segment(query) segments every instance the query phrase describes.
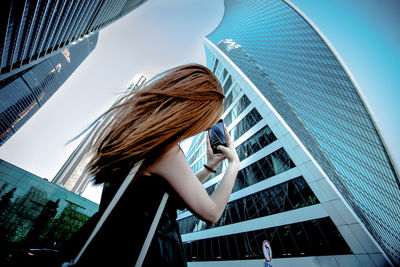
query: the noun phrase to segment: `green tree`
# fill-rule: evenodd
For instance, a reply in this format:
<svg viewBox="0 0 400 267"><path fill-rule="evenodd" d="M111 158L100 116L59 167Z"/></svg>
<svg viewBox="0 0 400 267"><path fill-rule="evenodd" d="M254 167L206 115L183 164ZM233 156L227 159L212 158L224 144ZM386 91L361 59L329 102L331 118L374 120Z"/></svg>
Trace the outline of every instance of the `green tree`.
<svg viewBox="0 0 400 267"><path fill-rule="evenodd" d="M71 237L89 218L88 216L81 213L77 211L77 205L69 204L57 218L53 219L51 223L49 223L47 228L43 232L40 238L42 241L47 243L47 246L63 243L71 238Z"/></svg>
<svg viewBox="0 0 400 267"><path fill-rule="evenodd" d="M14 194L16 190L15 186L14 188L9 191L2 196L0 200L0 213L3 213L5 209L6 210L10 203L12 198L13 198Z"/></svg>
<svg viewBox="0 0 400 267"><path fill-rule="evenodd" d="M9 184L6 182L7 183L3 183L0 188L0 197L2 194L5 190Z"/></svg>

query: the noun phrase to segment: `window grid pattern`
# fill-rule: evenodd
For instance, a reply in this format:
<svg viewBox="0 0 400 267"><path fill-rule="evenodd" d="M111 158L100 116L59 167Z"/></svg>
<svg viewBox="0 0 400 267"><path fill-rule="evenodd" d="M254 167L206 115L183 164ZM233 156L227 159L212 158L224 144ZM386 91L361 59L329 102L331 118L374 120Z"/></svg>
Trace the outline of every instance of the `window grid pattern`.
<svg viewBox="0 0 400 267"><path fill-rule="evenodd" d="M232 140L236 140L245 133L258 122L261 121L262 117L256 109L257 108L254 108L239 122L238 123L229 133Z"/></svg>
<svg viewBox="0 0 400 267"><path fill-rule="evenodd" d="M204 143L201 145L200 145L199 149L195 152L188 162L189 162L190 165L197 160L199 156L206 151L206 144Z"/></svg>
<svg viewBox="0 0 400 267"><path fill-rule="evenodd" d="M234 192L252 185L288 170L295 167L295 165L283 147L274 152L259 160L255 162L243 169L239 171L233 190Z"/></svg>
<svg viewBox="0 0 400 267"><path fill-rule="evenodd" d="M202 156L204 157L200 157L202 158L196 162L192 167L193 172L196 173L202 168L203 168L203 165L206 164L206 155Z"/></svg>
<svg viewBox="0 0 400 267"><path fill-rule="evenodd" d="M223 106L224 104L224 110L228 110L227 109L236 98L242 90L240 86L237 84L235 84L235 85L228 95L224 100Z"/></svg>
<svg viewBox="0 0 400 267"><path fill-rule="evenodd" d="M216 57L215 56L215 55L208 52L205 53L206 57L207 67L211 70L213 69Z"/></svg>
<svg viewBox="0 0 400 267"><path fill-rule="evenodd" d="M325 42L306 20L286 3L280 0L256 1L234 1L227 1L224 18L219 26L208 38L222 50L251 80L277 110L331 179L374 237L394 263L400 264L400 186L392 164L371 118L351 79L334 54Z"/></svg>
<svg viewBox="0 0 400 267"><path fill-rule="evenodd" d="M295 165L283 147L274 152L259 160L244 168L238 172L237 178L235 184L233 188L233 192L235 192L257 183L295 167ZM211 195L218 185L218 183L206 188L206 191Z"/></svg>
<svg viewBox="0 0 400 267"><path fill-rule="evenodd" d="M219 59L217 58L216 57L213 70L214 74L217 68L219 63Z"/></svg>
<svg viewBox="0 0 400 267"><path fill-rule="evenodd" d="M299 177L294 179L245 197L228 203L226 208L219 221L214 224L208 224L198 219L193 215L178 221L181 234L185 234L198 231L245 221L271 215L320 203L305 181L303 177Z"/></svg>
<svg viewBox="0 0 400 267"><path fill-rule="evenodd" d="M224 81L227 76L228 72L225 68L222 73L222 81L223 79Z"/></svg>
<svg viewBox="0 0 400 267"><path fill-rule="evenodd" d="M216 77L218 78L221 83L223 82L221 72L222 74L222 68L223 68L221 64L220 64L217 69L215 73Z"/></svg>
<svg viewBox="0 0 400 267"><path fill-rule="evenodd" d="M186 157L187 155L187 158L191 159L192 155L193 155L201 142L202 142L205 137L205 132L203 132L193 137L192 143L189 148Z"/></svg>
<svg viewBox="0 0 400 267"><path fill-rule="evenodd" d="M184 245L188 261L198 262L205 261L243 260L256 259L263 259L262 244L264 240L268 240L273 250L273 258L282 258L312 256L318 256L352 254L351 250L346 243L337 228L329 217L323 218L258 230L200 240L185 242Z"/></svg>
<svg viewBox="0 0 400 267"><path fill-rule="evenodd" d="M42 61L27 71L21 72L17 74L11 79L3 82L0 88L0 145L10 138L25 122L30 119L40 107L53 95L94 48L97 41L98 34L80 42L68 49L69 56L68 59L61 53Z"/></svg>
<svg viewBox="0 0 400 267"><path fill-rule="evenodd" d="M266 125L256 133L244 142L237 147L236 150L240 160L241 161L246 158L250 156L268 145L277 139L273 133L272 132L268 125Z"/></svg>
<svg viewBox="0 0 400 267"><path fill-rule="evenodd" d="M251 102L250 101L246 95L244 94L240 99L233 107L229 113L225 116L224 121L224 122L226 125L228 127L234 119L238 117L243 110L248 106L249 106Z"/></svg>
<svg viewBox="0 0 400 267"><path fill-rule="evenodd" d="M1 63L0 70L1 74L7 73L14 69L18 68L50 53L62 47L107 25L141 5L143 1L119 1L115 0L105 1L96 0L90 1L35 1L27 0L25 1L5 1L2 6L2 24L0 27L0 38L5 41L0 44Z"/></svg>
<svg viewBox="0 0 400 267"><path fill-rule="evenodd" d="M226 168L224 168L223 164L221 164L217 167L216 172L217 173L213 173L206 179L208 180L204 181L204 183L214 178L226 170ZM209 190L208 188L205 190Z"/></svg>
<svg viewBox="0 0 400 267"><path fill-rule="evenodd" d="M225 94L226 94L226 93L229 89L233 82L231 75L229 75L223 86L223 90ZM226 71L225 69L224 72Z"/></svg>

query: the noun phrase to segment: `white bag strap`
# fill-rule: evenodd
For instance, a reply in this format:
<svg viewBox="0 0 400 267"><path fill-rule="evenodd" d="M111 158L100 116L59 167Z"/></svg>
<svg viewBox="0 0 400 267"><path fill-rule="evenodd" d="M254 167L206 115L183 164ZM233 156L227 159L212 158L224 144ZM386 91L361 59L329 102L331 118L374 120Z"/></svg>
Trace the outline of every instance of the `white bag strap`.
<svg viewBox="0 0 400 267"><path fill-rule="evenodd" d="M135 176L141 165L142 161L136 163L127 176L110 203L102 215L96 226L83 247L79 253L76 257L73 262L73 264L76 264L88 246L99 230L116 204L119 200L126 189Z"/></svg>
<svg viewBox="0 0 400 267"><path fill-rule="evenodd" d="M158 208L155 216L152 223L141 250L138 257L135 267L141 267L142 265L153 237L154 235L162 214L167 202L169 195L166 191L161 200L161 202Z"/></svg>

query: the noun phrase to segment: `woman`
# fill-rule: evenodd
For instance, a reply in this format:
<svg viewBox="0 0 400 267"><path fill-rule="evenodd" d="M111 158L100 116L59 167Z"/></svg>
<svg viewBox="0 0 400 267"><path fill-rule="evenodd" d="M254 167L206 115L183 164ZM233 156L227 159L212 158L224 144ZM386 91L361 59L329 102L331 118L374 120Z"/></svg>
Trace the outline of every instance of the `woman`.
<svg viewBox="0 0 400 267"><path fill-rule="evenodd" d="M207 137L207 165L197 173L194 174L178 144L182 140L207 130L221 117L223 110L222 102L224 97L221 86L214 74L204 66L194 64L176 67L160 74L154 78L140 90L131 93L110 111L112 120L109 126L98 133L95 144L95 155L89 165L96 184L104 183L104 189L100 207L100 213L104 210L134 164L142 160L142 165L133 181L129 186L96 236L77 264L83 266L97 264L101 266L131 266L135 263L144 240L164 192L169 192L170 196L144 262L144 266L187 266L176 217L176 209L187 208L202 220L213 223L218 221L224 210L234 184L239 166L239 160L226 128L227 147L218 147L224 154L213 154ZM209 196L201 184L225 158L228 162L228 167L217 189Z"/></svg>

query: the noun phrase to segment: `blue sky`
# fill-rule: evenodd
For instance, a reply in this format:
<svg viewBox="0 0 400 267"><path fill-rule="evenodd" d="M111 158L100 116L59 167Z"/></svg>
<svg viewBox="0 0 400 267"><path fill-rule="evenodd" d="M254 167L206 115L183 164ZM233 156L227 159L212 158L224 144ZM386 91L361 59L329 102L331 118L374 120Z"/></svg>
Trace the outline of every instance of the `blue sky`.
<svg viewBox="0 0 400 267"><path fill-rule="evenodd" d="M179 65L194 62L205 64L205 58L203 44L203 37L212 31L219 24L224 10L222 1L207 0L185 1L180 0L174 1L149 1L118 21L100 31L98 43L96 48L79 67L67 81L25 125L0 148L0 158L39 176L51 180L59 170L79 143L79 139L65 146L68 141L77 135L110 106L137 73L144 73L148 78L166 69Z"/></svg>
<svg viewBox="0 0 400 267"><path fill-rule="evenodd" d="M112 104L122 90L137 73L143 73L148 77L173 66L194 62L205 64L203 37L212 32L219 23L223 14L223 0L181 0L157 1L153 0L146 3L131 13L100 32L98 44L94 51L49 101L12 137L0 149L0 158L37 175L51 180L78 144L78 140L66 146L66 142L78 134L108 107ZM400 131L400 108L398 102L400 98L400 33L398 25L400 25L400 1L394 0L292 0L318 27L333 45L355 78L369 104L398 166L400 161L400 139L397 135Z"/></svg>
<svg viewBox="0 0 400 267"><path fill-rule="evenodd" d="M290 1L306 14L328 39L345 63L357 82L366 101L369 105L376 122L396 163L400 168L400 107L399 103L400 97L400 1L395 0L293 0Z"/></svg>

